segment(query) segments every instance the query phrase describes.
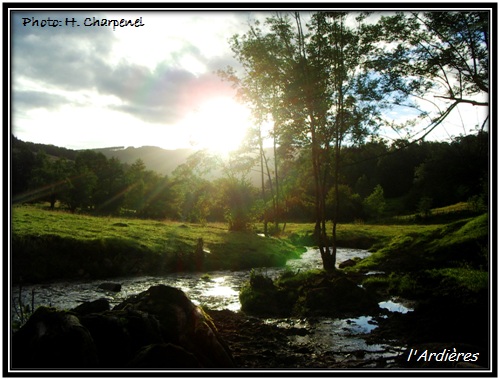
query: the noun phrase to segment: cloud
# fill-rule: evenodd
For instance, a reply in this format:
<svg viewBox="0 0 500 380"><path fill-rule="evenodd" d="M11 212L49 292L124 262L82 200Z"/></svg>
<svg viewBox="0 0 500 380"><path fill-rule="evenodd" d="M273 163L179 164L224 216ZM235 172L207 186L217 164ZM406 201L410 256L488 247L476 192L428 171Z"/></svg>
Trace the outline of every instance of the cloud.
<svg viewBox="0 0 500 380"><path fill-rule="evenodd" d="M117 101L109 105L111 109L124 112L144 121L163 124L172 124L182 119L184 115L195 107L203 98L223 94L231 94L230 84L222 82L213 72L221 68L220 63L230 63L230 57L218 56L212 61L202 54L200 48L192 43L186 41L174 51L166 54L165 59L150 66L146 66L111 54L118 41L111 29L98 28L51 28L21 27L23 14L17 14L14 18L14 27L12 50L15 100L14 107L26 110L30 108L43 107L50 109L56 108L59 102L64 103L75 101L50 93L62 90L75 93L92 91L100 95L112 95ZM206 66L205 72L197 75L181 65L186 62L186 57L200 66ZM59 15L57 13L50 18L55 19L77 18L81 20L85 15L79 14L69 14ZM29 14L35 19L48 19L48 14ZM36 90L21 84L26 82L36 83ZM150 50L159 48L154 41L149 41ZM41 88L47 91L45 96Z"/></svg>
<svg viewBox="0 0 500 380"><path fill-rule="evenodd" d="M49 94L45 92L37 91L17 91L13 93L12 99L12 103L15 108L24 109L32 109L41 108L52 109L56 109L62 104L64 104L65 100L63 96L58 95L54 94Z"/></svg>

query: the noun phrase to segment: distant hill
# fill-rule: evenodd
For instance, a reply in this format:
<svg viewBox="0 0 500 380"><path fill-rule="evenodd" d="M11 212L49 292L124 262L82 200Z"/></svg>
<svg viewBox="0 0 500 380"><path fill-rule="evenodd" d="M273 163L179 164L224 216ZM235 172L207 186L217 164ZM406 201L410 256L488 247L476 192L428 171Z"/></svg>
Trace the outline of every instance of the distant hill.
<svg viewBox="0 0 500 380"><path fill-rule="evenodd" d="M15 136L12 136L11 145L11 150L28 150L36 154L41 151L44 151L47 155L59 158L64 158L68 160L75 160L75 159L79 151L74 150L47 144L34 143L30 142L25 142L16 138Z"/></svg>
<svg viewBox="0 0 500 380"><path fill-rule="evenodd" d="M103 153L108 158L114 157L123 163L128 164L133 164L139 157L143 162L148 170L152 170L163 175L169 175L180 165L186 162L186 159L196 151L189 149L184 149L168 150L152 146L144 146L139 148L129 147L111 147L107 148L93 149L94 151Z"/></svg>
<svg viewBox="0 0 500 380"><path fill-rule="evenodd" d="M194 150L188 149L166 150L158 147L148 146L138 148L130 147L113 147L94 149L89 149L94 151L103 153L108 159L114 157L124 164L132 164L138 159L142 159L148 170L151 170L163 175L170 175L175 168L186 161L189 156L194 153ZM47 144L25 142L12 135L12 142L11 146L13 151L21 150L30 151L36 154L43 150L46 154L55 158L63 158L74 161L80 150L74 150Z"/></svg>
<svg viewBox="0 0 500 380"><path fill-rule="evenodd" d="M151 146L145 146L137 148L133 147L116 146L112 147L92 149L91 150L104 154L108 159L114 157L124 164L133 164L137 159L141 159L145 163L146 169L154 171L162 175L170 175L180 165L186 162L187 158L196 151L192 149L185 149L167 150L162 148ZM21 141L12 135L12 149L15 150L21 149L28 150L36 154L42 150L47 154L55 158L62 157L71 160L75 159L79 151L51 145L27 142ZM257 168L250 173L250 180L256 186L260 186L260 174ZM221 175L217 170L209 177L217 177Z"/></svg>

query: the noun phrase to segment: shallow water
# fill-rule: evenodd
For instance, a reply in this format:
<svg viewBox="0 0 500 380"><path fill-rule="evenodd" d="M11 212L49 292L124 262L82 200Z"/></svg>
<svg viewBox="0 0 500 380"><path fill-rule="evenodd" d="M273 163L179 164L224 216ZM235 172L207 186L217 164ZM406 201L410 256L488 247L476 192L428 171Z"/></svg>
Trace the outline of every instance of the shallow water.
<svg viewBox="0 0 500 380"><path fill-rule="evenodd" d="M202 273L179 273L160 276L147 276L112 278L111 282L121 284L121 292L115 292L100 290L98 286L106 280L94 280L74 282L56 282L48 284L27 286L22 289L23 305L31 305L31 292L35 291L35 305L47 305L62 309L71 309L86 301L91 301L105 297L114 306L129 297L146 290L151 286L161 284L172 286L183 290L194 303L204 305L213 310L219 310L228 309L236 312L240 309L239 294L240 288L249 278L249 270L239 271L225 271ZM257 270L274 279L286 270L296 271L313 269L323 267L318 249L309 248L299 259L288 260L286 268L261 268ZM338 248L337 263L356 257L364 258L370 254L367 250ZM11 289L17 305L19 289Z"/></svg>
<svg viewBox="0 0 500 380"><path fill-rule="evenodd" d="M249 271L217 271L206 273L181 273L158 276L149 276L114 278L110 281L121 284L121 292L104 291L98 288L104 280L73 282L55 282L50 284L27 286L21 290L24 305L31 305L32 290L34 292L35 306L46 305L62 309L71 309L86 301L92 301L104 297L114 306L129 297L146 290L151 286L161 284L169 285L183 290L194 303L215 310L227 309L233 311L240 311L239 292L241 287L249 278ZM336 360L348 360L352 353L362 351L365 359L395 356L403 348L387 345L377 345L367 344L363 336L370 333L377 326L373 316L363 316L356 318L341 319L323 318L313 320L288 318L284 319L266 319L265 322L284 328L297 327L306 329L308 333L304 335L290 335L290 345L314 344L316 353L327 352L334 352ZM298 259L288 260L286 268L263 268L257 269L271 278L275 278L286 270L296 271L323 268L319 250L310 248ZM337 254L337 263L356 257L363 258L371 254L365 250L339 248ZM393 300L387 300L378 305L393 312L408 313L411 309ZM18 304L19 289L12 289L12 299ZM13 320L18 319L17 315L13 313Z"/></svg>

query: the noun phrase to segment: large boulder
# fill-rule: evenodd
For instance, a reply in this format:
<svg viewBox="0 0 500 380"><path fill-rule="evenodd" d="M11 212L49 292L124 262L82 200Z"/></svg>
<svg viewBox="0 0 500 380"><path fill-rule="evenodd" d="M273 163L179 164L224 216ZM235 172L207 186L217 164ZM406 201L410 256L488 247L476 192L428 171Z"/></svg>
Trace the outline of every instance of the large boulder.
<svg viewBox="0 0 500 380"><path fill-rule="evenodd" d="M339 269L347 268L348 267L352 267L356 265L356 261L352 259L348 259L342 262L338 265Z"/></svg>
<svg viewBox="0 0 500 380"><path fill-rule="evenodd" d="M234 363L228 347L218 335L217 330L211 319L204 313L202 309L192 303L182 291L176 288L163 285L157 285L150 288L146 291L130 298L117 306L112 310L139 310L155 316L159 320L161 335L164 342L179 346L195 356L204 367L233 367Z"/></svg>
<svg viewBox="0 0 500 380"><path fill-rule="evenodd" d="M99 367L112 368L128 367L129 363L143 346L163 342L161 335L159 322L154 316L142 311L134 310L123 310L117 311L113 310L100 313L89 314L80 316L81 323L88 329L94 340L99 356Z"/></svg>
<svg viewBox="0 0 500 380"><path fill-rule="evenodd" d="M163 285L158 285L126 300L111 310L103 301L81 305L70 311L63 311L42 307L37 310L23 327L13 335L13 368L201 368L230 368L235 366L232 356L226 344L220 337L214 324L201 308L193 304L181 290Z"/></svg>

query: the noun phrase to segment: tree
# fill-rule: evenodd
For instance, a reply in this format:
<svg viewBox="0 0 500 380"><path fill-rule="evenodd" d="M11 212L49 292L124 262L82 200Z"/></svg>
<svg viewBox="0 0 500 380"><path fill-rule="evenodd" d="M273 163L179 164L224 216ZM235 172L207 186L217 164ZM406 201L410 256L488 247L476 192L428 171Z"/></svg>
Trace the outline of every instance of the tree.
<svg viewBox="0 0 500 380"><path fill-rule="evenodd" d="M252 131L251 142L258 150L261 172L261 194L262 202L265 206L264 213L264 229L266 236L268 232L267 224L270 218L274 219L275 230L278 230L281 198L278 149L280 137L279 129L284 121L281 113L284 107L283 98L288 75L290 70L286 68L290 63L290 29L289 20L278 15L265 21L275 33L263 34L258 21L249 26L250 30L246 35L232 37L230 43L236 59L242 64L243 74L238 76L233 68L228 67L226 71L219 71L220 76L224 79L232 82L237 91L237 97L247 104L252 111L256 126ZM268 137L272 138L274 166L272 168L269 156L264 148L264 140ZM264 135L263 124L268 124L272 126L268 136ZM271 204L272 212L270 209L267 204ZM266 196L269 191L270 197Z"/></svg>
<svg viewBox="0 0 500 380"><path fill-rule="evenodd" d="M12 192L14 202L22 200L26 194L22 194L29 190L30 183L32 176L32 171L36 163L36 157L26 145L19 143L17 139L13 138L12 141L11 162Z"/></svg>
<svg viewBox="0 0 500 380"><path fill-rule="evenodd" d="M67 190L68 181L67 181L71 171L71 165L63 158L57 159L49 157L44 151L40 151L36 156L35 162L35 166L31 172L30 187L32 191L28 198L30 200L47 200L50 204L50 208L54 209L56 201L61 198L61 194Z"/></svg>
<svg viewBox="0 0 500 380"><path fill-rule="evenodd" d="M243 231L247 230L254 216L255 194L254 189L249 182L243 179L239 179L234 177L232 178L222 178L218 180L216 185L219 190L220 188L220 200L225 210L225 216L230 231Z"/></svg>
<svg viewBox="0 0 500 380"><path fill-rule="evenodd" d="M348 13L342 12L319 12L312 15L309 23L305 25L299 13L295 12L292 16L278 14L267 19L265 25L269 31L265 33L255 24L246 35L233 37L232 48L236 57L244 66L246 74L238 84L245 89L245 93L254 104L264 105L258 109L271 115L275 126L274 133L282 147L308 147L314 183L315 234L325 270L335 269L336 253L336 230L338 210L328 217L326 210L326 198L332 179L336 198L338 193L340 150L347 138L360 139L377 124L377 115L380 103L377 80L363 72L364 58L371 47L360 43L359 30L347 26ZM328 219L333 220L332 237L328 236L325 225ZM357 20L360 24L364 20L361 14Z"/></svg>
<svg viewBox="0 0 500 380"><path fill-rule="evenodd" d="M205 152L201 151L188 157L187 162L178 166L172 174L171 185L173 200L175 206L177 217L184 221L205 223L208 219L213 206L215 202L215 191L213 187L207 179L202 176L207 173L208 168L205 166L211 166Z"/></svg>
<svg viewBox="0 0 500 380"><path fill-rule="evenodd" d="M488 172L488 134L483 132L475 135L457 137L450 143L434 143L430 145L430 151L424 162L415 169L415 190L419 197L427 197L432 198L436 208L462 201L467 201L471 196L487 194Z"/></svg>
<svg viewBox="0 0 500 380"><path fill-rule="evenodd" d="M123 164L117 159L113 157L105 161L96 174L98 178L98 183L94 194L96 210L100 212L115 213L120 211L124 201L124 192L126 188L125 176Z"/></svg>
<svg viewBox="0 0 500 380"><path fill-rule="evenodd" d="M127 171L126 174L127 189L125 193L124 206L126 209L133 210L140 213L144 206L146 195L145 189L146 185L145 183L146 167L142 159L137 159L130 167Z"/></svg>
<svg viewBox="0 0 500 380"><path fill-rule="evenodd" d="M430 216L432 211L431 212L432 202L432 198L426 197L422 197L424 198L421 198L418 204L418 211L422 217L426 218Z"/></svg>
<svg viewBox="0 0 500 380"><path fill-rule="evenodd" d="M377 219L383 216L385 210L386 204L384 196L384 191L381 185L377 185L373 191L363 202L367 214L372 218Z"/></svg>
<svg viewBox="0 0 500 380"><path fill-rule="evenodd" d="M369 32L364 34L367 42L379 41L372 53L369 64L383 80L386 90L392 92L394 103L418 110L420 116L429 119L425 126L415 133L410 140L423 139L447 118L455 108L462 104L468 104L476 106L488 106L489 82L489 15L487 11L435 11L431 12L399 12L393 15L383 16L376 25L366 26ZM479 130L484 129L488 119L486 116Z"/></svg>
<svg viewBox="0 0 500 380"><path fill-rule="evenodd" d="M112 212L119 209L123 200L121 196L125 186L121 164L115 159L108 160L103 153L90 150L85 150L78 153L75 160L76 172L84 177L88 177L91 173L95 178L92 182L92 186L88 190L90 193L88 200L85 200L86 208L101 212L105 211ZM74 184L82 185L79 178Z"/></svg>
<svg viewBox="0 0 500 380"><path fill-rule="evenodd" d="M97 176L87 166L71 165L70 175L67 180L67 188L64 192L62 198L62 202L67 205L71 212L75 212L77 209L88 210L92 209L94 204L92 195L98 181Z"/></svg>

